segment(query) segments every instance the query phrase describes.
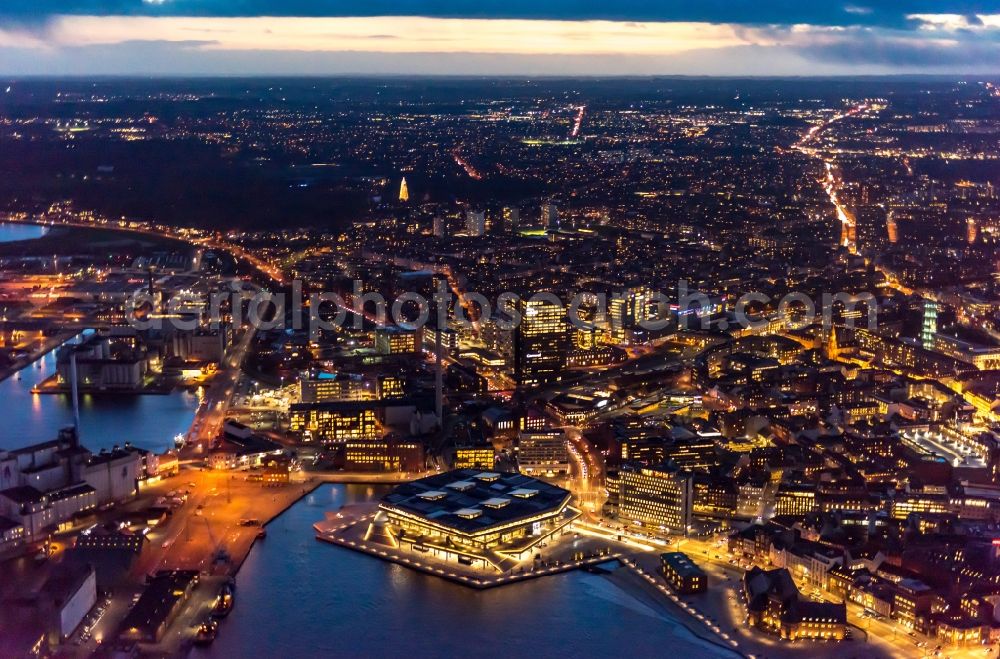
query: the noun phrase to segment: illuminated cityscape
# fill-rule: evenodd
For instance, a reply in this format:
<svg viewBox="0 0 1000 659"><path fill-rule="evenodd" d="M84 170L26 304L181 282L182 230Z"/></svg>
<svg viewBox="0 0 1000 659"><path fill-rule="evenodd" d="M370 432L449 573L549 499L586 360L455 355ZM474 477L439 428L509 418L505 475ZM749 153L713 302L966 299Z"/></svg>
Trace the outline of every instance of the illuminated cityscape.
<svg viewBox="0 0 1000 659"><path fill-rule="evenodd" d="M140 2L122 4L68 0L64 8L0 8L0 493L0 657L579 656L779 657L976 657L1000 652L1000 80L1000 14L947 2L800 7L764 1L750 18L739 7L624 2L617 8L431 3L341 11L302 3Z"/></svg>

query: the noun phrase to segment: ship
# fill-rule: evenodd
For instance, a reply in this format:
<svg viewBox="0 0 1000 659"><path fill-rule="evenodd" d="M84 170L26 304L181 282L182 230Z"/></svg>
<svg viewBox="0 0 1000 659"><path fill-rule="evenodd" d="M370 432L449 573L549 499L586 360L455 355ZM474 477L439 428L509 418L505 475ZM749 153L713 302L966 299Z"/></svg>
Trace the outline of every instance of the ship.
<svg viewBox="0 0 1000 659"><path fill-rule="evenodd" d="M196 634L194 641L196 645L209 645L215 640L218 629L218 622L214 620L210 619L201 624Z"/></svg>

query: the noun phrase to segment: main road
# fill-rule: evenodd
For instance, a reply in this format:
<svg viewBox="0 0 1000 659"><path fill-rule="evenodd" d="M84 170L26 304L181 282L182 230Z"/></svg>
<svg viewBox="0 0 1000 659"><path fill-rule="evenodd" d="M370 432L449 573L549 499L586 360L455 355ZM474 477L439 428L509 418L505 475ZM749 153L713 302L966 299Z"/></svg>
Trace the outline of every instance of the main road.
<svg viewBox="0 0 1000 659"><path fill-rule="evenodd" d="M240 338L224 357L195 416L186 438L184 456L193 458L192 454L203 456L211 441L219 434L241 373L244 360L257 330L253 323L247 323Z"/></svg>
<svg viewBox="0 0 1000 659"><path fill-rule="evenodd" d="M812 125L792 147L803 154L821 159L824 163L825 169L825 179L823 183L823 187L835 209L842 227L840 244L845 247L853 254L857 254L856 235L856 219L854 215L838 198L838 192L840 185L836 169L836 164L833 158L825 157L820 150L812 145L827 129L835 123L864 111L870 107L865 103L861 103L835 115L821 123Z"/></svg>

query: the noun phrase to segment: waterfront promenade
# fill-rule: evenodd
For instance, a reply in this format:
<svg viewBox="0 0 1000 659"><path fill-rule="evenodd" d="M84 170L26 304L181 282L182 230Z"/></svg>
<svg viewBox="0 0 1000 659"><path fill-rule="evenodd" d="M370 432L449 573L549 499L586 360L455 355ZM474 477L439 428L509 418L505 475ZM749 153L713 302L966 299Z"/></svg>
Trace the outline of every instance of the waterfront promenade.
<svg viewBox="0 0 1000 659"><path fill-rule="evenodd" d="M592 566L622 558L622 554L614 551L605 543L593 538L583 537L556 541L556 546L546 550L542 561L523 561L520 566L502 573L435 559L429 556L422 556L368 539L368 527L377 512L377 503L361 504L329 514L327 519L315 523L313 527L319 540L357 551L431 575L446 579L465 586L482 589L496 587ZM584 558L574 559L574 555L582 554Z"/></svg>
<svg viewBox="0 0 1000 659"><path fill-rule="evenodd" d="M144 489L140 498L128 506L137 510L147 507L157 498L178 491L189 493L187 502L178 508L166 523L149 532L150 543L132 572L138 578L158 569L196 569L219 575L235 575L252 548L261 528L241 524L242 520L255 519L264 527L289 507L324 483L380 484L401 482L405 478L399 474L346 474L342 473L310 474L296 471L288 485L266 486L259 482L248 481L246 472L219 471L188 466L180 474Z"/></svg>

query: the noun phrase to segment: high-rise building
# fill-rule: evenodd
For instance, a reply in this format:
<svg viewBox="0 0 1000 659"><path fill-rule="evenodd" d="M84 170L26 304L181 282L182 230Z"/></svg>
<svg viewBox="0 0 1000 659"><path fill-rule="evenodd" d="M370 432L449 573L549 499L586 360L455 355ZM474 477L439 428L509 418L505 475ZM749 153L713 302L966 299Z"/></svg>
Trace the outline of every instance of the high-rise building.
<svg viewBox="0 0 1000 659"><path fill-rule="evenodd" d="M636 328L640 322L647 321L655 317L652 308L652 292L648 287L638 286L626 290L622 294L612 296L608 301L608 315L610 339L614 344L625 345L629 343L632 329Z"/></svg>
<svg viewBox="0 0 1000 659"><path fill-rule="evenodd" d="M935 335L937 332L937 304L930 300L924 300L923 307L923 316L921 338L921 344L926 349L933 349L935 344Z"/></svg>
<svg viewBox="0 0 1000 659"><path fill-rule="evenodd" d="M548 300L531 298L520 300L518 305L521 319L517 326L514 341L514 362L515 380L519 386L535 386L561 380L566 363L568 348L568 334L563 307Z"/></svg>
<svg viewBox="0 0 1000 659"><path fill-rule="evenodd" d="M541 223L543 228L547 231L556 231L558 228L558 223L559 219L557 205L551 202L548 202L541 205Z"/></svg>
<svg viewBox="0 0 1000 659"><path fill-rule="evenodd" d="M672 467L663 466L644 468L623 468L619 473L619 518L624 521L637 523L672 533L686 534L692 523L693 499L692 474Z"/></svg>
<svg viewBox="0 0 1000 659"><path fill-rule="evenodd" d="M399 193L399 202L406 203L409 199L409 195L407 183L405 177L403 177L400 184Z"/></svg>
<svg viewBox="0 0 1000 659"><path fill-rule="evenodd" d="M441 238L445 235L446 226L445 217L437 215L433 217L432 232L434 237Z"/></svg>
<svg viewBox="0 0 1000 659"><path fill-rule="evenodd" d="M898 242L898 227L894 211L890 210L886 216L886 223L889 243L894 244Z"/></svg>
<svg viewBox="0 0 1000 659"><path fill-rule="evenodd" d="M479 237L485 235L486 231L486 223L484 211L470 210L466 214L466 232L468 236Z"/></svg>
<svg viewBox="0 0 1000 659"><path fill-rule="evenodd" d="M967 218L967 233L966 237L969 244L975 243L977 236L977 225L975 219L971 217Z"/></svg>
<svg viewBox="0 0 1000 659"><path fill-rule="evenodd" d="M518 230L520 222L520 208L512 206L503 207L503 220L504 230L512 233Z"/></svg>

